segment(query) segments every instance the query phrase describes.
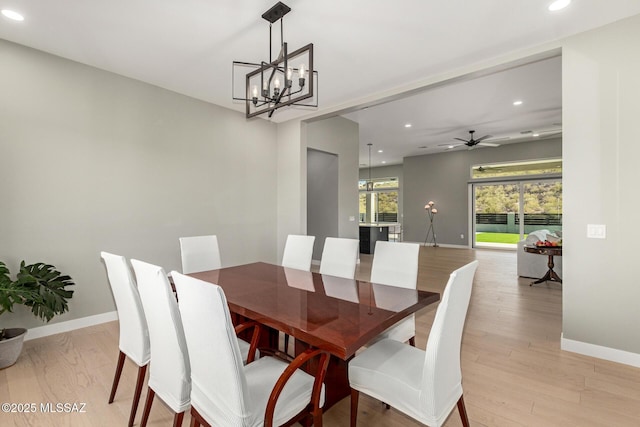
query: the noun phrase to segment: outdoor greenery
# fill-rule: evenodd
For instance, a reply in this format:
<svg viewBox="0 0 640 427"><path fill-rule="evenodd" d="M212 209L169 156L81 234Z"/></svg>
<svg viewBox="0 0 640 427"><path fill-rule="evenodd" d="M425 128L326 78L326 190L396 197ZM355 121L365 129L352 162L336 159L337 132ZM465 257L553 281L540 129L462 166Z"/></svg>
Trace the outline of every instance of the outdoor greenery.
<svg viewBox="0 0 640 427"><path fill-rule="evenodd" d="M519 188L517 184L496 184L494 185L478 185L476 188L476 213L506 213L519 211ZM562 182L535 183L526 183L524 191L524 214L530 214L536 213L557 214L562 214Z"/></svg>
<svg viewBox="0 0 640 427"><path fill-rule="evenodd" d="M516 244L520 239L519 234L515 233L476 233L476 242L481 243L495 243L512 244ZM526 238L527 235L523 236Z"/></svg>

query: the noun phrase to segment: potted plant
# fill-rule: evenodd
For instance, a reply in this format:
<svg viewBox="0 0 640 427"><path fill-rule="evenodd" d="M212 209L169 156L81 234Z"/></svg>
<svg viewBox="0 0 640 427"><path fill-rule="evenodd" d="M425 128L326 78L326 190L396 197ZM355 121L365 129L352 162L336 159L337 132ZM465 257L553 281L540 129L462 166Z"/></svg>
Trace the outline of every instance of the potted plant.
<svg viewBox="0 0 640 427"><path fill-rule="evenodd" d="M27 265L22 261L15 280L11 280L9 270L4 262L0 261L0 315L6 312L11 312L16 303L30 308L34 315L48 322L56 315L64 313L68 310L67 299L72 297L73 291L65 288L75 285L68 275L63 275L52 265L41 263ZM27 330L23 328L0 328L0 369L13 365L21 353L23 340Z"/></svg>

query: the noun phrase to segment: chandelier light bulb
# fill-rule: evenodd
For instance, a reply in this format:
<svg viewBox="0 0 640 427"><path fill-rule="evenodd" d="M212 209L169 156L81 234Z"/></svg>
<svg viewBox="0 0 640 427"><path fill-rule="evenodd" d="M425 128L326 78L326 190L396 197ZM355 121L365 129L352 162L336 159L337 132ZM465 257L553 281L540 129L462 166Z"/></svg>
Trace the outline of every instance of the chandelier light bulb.
<svg viewBox="0 0 640 427"><path fill-rule="evenodd" d="M300 79L304 79L305 77L305 68L304 64L301 64L299 68L299 77Z"/></svg>
<svg viewBox="0 0 640 427"><path fill-rule="evenodd" d="M274 82L274 87L275 89L279 89L280 87L280 81L277 77Z"/></svg>
<svg viewBox="0 0 640 427"><path fill-rule="evenodd" d="M258 90L257 85L254 85L253 88L252 94L253 98L257 98L258 94Z"/></svg>

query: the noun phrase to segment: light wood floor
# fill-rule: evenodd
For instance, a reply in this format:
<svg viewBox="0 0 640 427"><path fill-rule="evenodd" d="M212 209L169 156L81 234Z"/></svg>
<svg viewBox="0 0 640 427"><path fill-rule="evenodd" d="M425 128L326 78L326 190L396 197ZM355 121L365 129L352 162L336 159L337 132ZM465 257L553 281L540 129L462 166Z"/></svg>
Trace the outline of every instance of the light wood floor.
<svg viewBox="0 0 640 427"><path fill-rule="evenodd" d="M560 285L554 283L529 286L530 279L517 279L515 252L437 248L422 248L419 281L420 289L441 291L451 271L475 258L480 261L463 339L462 354L463 385L468 412L473 426L640 426L640 369L561 351L560 346L562 295ZM31 403L86 403L85 413L15 414L0 413L0 426L126 426L135 380L136 366L127 361L114 404L108 405L107 401L118 352L118 330L116 321L106 324L26 342L23 354L15 366L0 371L0 402ZM394 409L385 410L379 402L360 395L359 426L413 426L419 424ZM325 426L349 426L349 402L347 397L324 414ZM417 346L424 348L435 310L430 308L417 316ZM150 426L170 426L173 415L157 398L151 411ZM368 280L371 258L362 255L357 277ZM455 409L446 423L447 427L462 425ZM147 390L144 391L136 420L138 425ZM183 425L188 426L191 417L186 416Z"/></svg>

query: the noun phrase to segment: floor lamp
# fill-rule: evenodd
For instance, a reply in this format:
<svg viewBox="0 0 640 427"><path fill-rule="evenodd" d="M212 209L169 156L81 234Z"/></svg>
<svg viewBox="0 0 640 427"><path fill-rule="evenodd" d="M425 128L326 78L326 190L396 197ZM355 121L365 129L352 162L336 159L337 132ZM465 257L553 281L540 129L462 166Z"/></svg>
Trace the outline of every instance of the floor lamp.
<svg viewBox="0 0 640 427"><path fill-rule="evenodd" d="M432 201L430 201L425 205L425 209L427 212L429 220L429 224L426 237L425 239L424 246L426 246L428 241L434 247L438 246L437 242L435 229L434 224L434 218L438 211L434 206L436 204Z"/></svg>

